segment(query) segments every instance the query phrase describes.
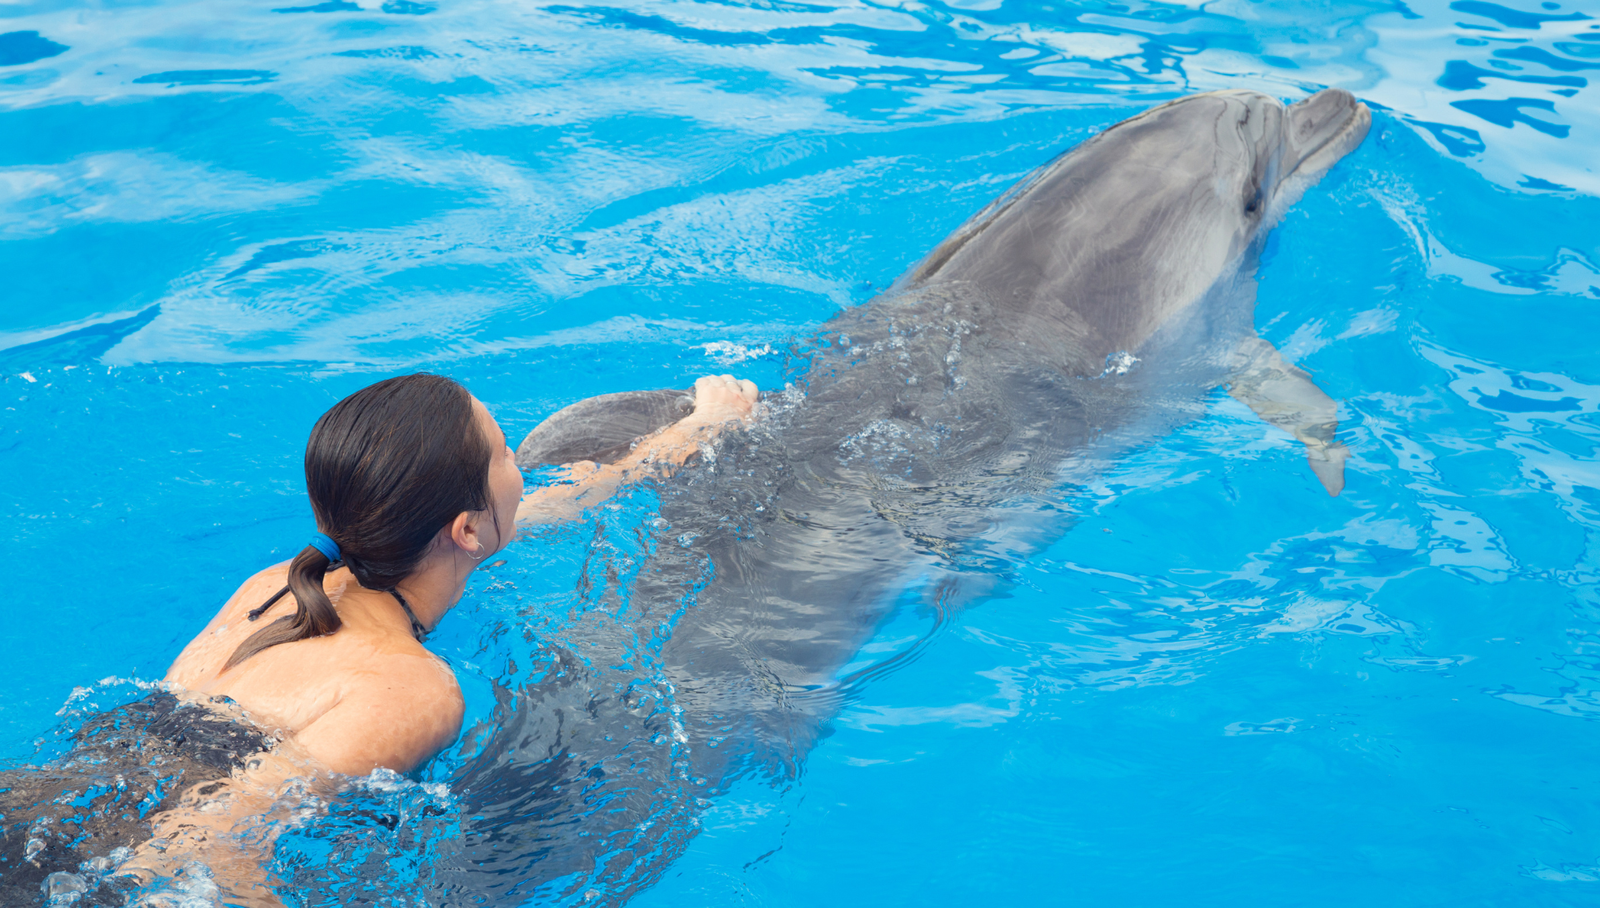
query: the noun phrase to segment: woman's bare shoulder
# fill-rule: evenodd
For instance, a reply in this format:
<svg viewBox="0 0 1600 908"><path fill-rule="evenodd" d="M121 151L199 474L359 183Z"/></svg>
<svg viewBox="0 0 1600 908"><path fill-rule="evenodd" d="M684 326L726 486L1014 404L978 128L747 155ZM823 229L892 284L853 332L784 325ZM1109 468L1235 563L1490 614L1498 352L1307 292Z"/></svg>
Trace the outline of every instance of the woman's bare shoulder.
<svg viewBox="0 0 1600 908"><path fill-rule="evenodd" d="M244 581L229 599L228 606L254 598L260 593L263 602L272 595L280 590L287 584L289 560L265 567Z"/></svg>
<svg viewBox="0 0 1600 908"><path fill-rule="evenodd" d="M430 652L423 650L416 653L395 654L383 657L382 665L370 690L374 695L389 699L391 694L421 710L439 714L458 724L464 709L464 700L458 680L448 664Z"/></svg>
<svg viewBox="0 0 1600 908"><path fill-rule="evenodd" d="M226 633L230 626L237 625L244 615L265 602L285 586L289 562L283 562L262 569L243 582L225 602L204 629L185 646L169 668L166 680L188 687L195 687L202 678L214 674L218 655L225 649L229 654L238 641Z"/></svg>
<svg viewBox="0 0 1600 908"><path fill-rule="evenodd" d="M265 602L286 586L289 562L285 561L263 568L242 582L223 604L213 619L213 624L230 620L234 612L241 609L248 611Z"/></svg>
<svg viewBox="0 0 1600 908"><path fill-rule="evenodd" d="M385 655L362 671L360 684L347 687L339 703L295 736L298 744L329 769L345 775L362 775L380 766L406 773L449 745L459 735L464 715L464 699L452 671L440 660L426 652Z"/></svg>

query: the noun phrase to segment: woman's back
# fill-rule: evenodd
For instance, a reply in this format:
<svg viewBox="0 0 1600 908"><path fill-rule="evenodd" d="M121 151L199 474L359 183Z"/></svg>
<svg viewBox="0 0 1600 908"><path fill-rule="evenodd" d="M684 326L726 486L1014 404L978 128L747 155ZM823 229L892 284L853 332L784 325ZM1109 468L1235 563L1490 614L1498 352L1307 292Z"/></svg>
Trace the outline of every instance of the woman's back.
<svg viewBox="0 0 1600 908"><path fill-rule="evenodd" d="M270 622L294 611L293 599L283 596L253 622L247 616L287 584L288 563L272 566L246 581L203 631L177 656L166 677L168 683L204 698L229 697L259 727L296 744L304 755L337 772L361 775L380 765L407 771L455 738L464 706L456 679L446 664L415 640L409 617L391 594L361 588L346 570L330 571L322 585L342 621L338 633L274 645L225 670L227 661L244 640Z"/></svg>

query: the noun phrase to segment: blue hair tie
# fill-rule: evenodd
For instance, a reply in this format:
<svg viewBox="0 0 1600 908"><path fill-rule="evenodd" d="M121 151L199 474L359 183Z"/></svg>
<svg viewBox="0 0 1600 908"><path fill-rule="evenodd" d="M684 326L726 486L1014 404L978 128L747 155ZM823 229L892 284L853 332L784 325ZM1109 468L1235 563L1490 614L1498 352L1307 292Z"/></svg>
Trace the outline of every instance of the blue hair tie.
<svg viewBox="0 0 1600 908"><path fill-rule="evenodd" d="M341 550L337 543L325 533L317 532L312 535L309 544L327 557L330 564L341 561Z"/></svg>

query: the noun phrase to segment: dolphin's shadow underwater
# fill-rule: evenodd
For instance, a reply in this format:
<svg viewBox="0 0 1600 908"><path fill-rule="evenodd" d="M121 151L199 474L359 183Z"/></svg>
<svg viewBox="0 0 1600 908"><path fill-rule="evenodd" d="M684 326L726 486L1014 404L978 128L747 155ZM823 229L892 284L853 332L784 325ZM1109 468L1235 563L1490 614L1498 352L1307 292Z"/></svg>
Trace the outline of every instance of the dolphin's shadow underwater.
<svg viewBox="0 0 1600 908"><path fill-rule="evenodd" d="M745 776L790 779L856 680L839 675L898 602L910 594L939 609L979 599L1003 569L1066 530L1061 488L1092 476L1118 455L1204 413L1204 399L1218 385L1303 442L1316 475L1331 495L1342 489L1344 449L1334 441L1335 403L1254 332L1255 268L1266 233L1305 190L1364 139L1369 110L1342 90L1326 90L1291 106L1253 92L1220 92L1179 99L1117 124L1042 167L963 225L881 297L833 318L800 354L804 378L789 392L771 396L757 425L719 440L715 460L660 482L661 522L644 565L617 585L616 611L589 609L569 634L583 652L550 649L537 681L502 698L490 737L451 783L462 799L462 839L437 871L434 902L499 904L536 895L620 902L655 879L691 838L702 801ZM518 450L522 464L617 456L637 436L683 415L682 392L644 392L587 401L551 417ZM640 640L655 659L639 665Z"/></svg>

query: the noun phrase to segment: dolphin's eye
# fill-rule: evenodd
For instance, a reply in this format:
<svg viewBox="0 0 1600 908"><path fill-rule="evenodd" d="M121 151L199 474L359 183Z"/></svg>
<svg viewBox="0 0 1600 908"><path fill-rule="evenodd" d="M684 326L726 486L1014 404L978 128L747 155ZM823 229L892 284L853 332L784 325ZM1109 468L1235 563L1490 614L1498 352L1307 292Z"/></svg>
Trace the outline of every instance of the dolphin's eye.
<svg viewBox="0 0 1600 908"><path fill-rule="evenodd" d="M1255 215L1261 207L1262 198L1262 194L1258 186L1254 195L1246 205L1244 209L1247 214Z"/></svg>

